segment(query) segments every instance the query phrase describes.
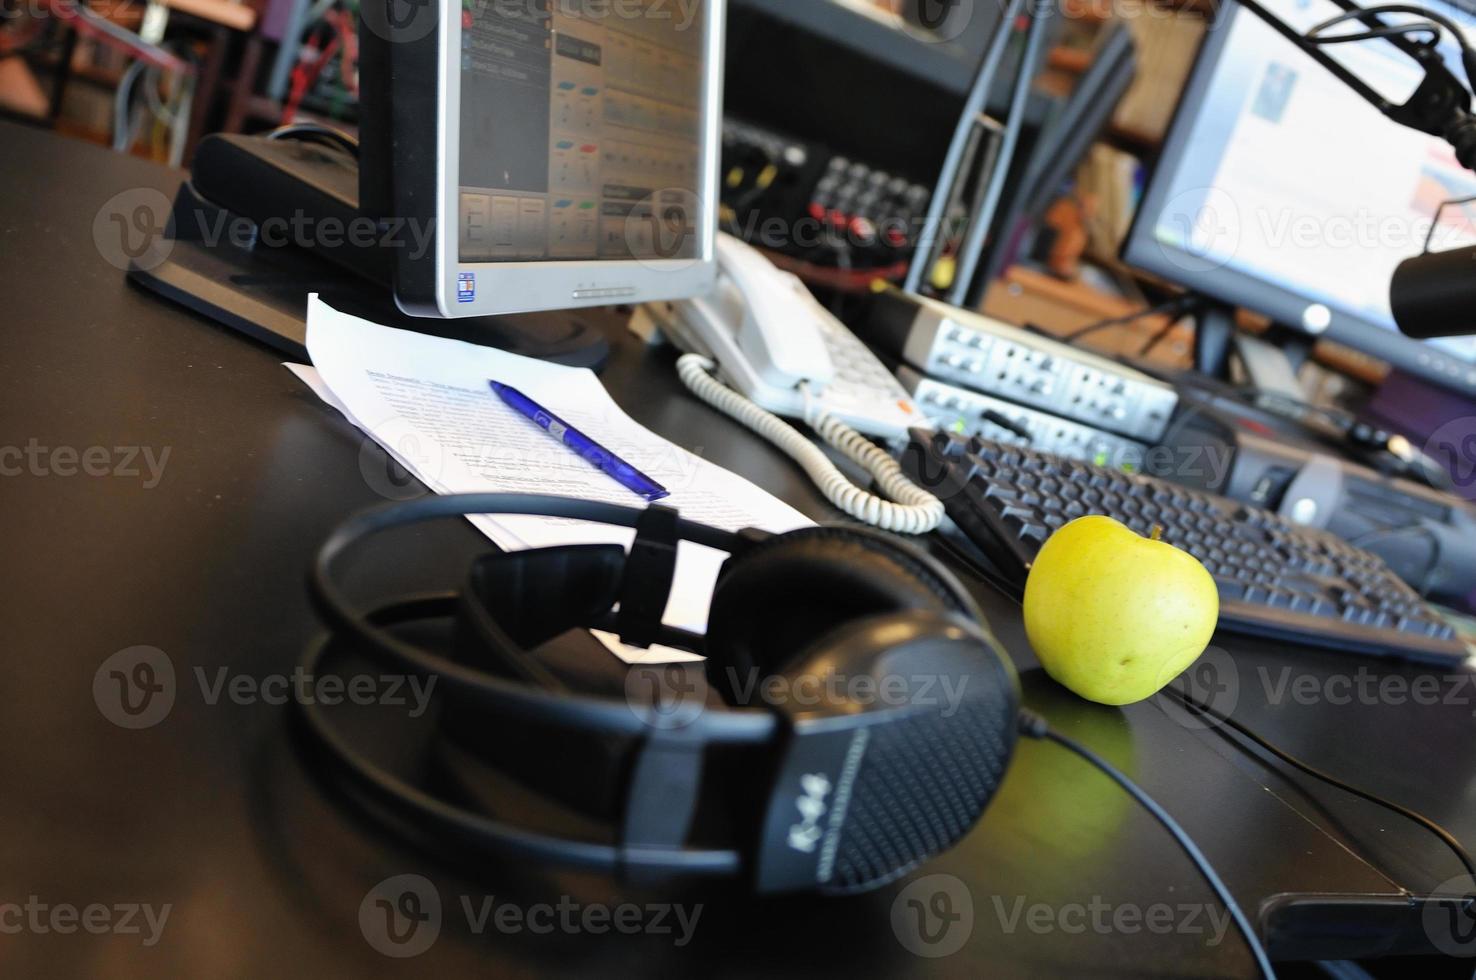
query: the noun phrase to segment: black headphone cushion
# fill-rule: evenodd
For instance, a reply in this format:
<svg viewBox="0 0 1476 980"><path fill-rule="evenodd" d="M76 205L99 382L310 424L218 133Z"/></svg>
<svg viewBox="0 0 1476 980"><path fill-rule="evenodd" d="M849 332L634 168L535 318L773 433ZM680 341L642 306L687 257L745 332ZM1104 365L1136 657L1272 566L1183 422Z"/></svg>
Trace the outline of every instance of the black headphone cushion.
<svg viewBox="0 0 1476 980"><path fill-rule="evenodd" d="M707 636L707 654L721 666L730 666L743 673L755 669L764 675L775 672L825 634L844 623L866 616L913 610L968 613L953 587L904 549L878 537L840 527L814 527L776 536L729 560L713 593Z"/></svg>

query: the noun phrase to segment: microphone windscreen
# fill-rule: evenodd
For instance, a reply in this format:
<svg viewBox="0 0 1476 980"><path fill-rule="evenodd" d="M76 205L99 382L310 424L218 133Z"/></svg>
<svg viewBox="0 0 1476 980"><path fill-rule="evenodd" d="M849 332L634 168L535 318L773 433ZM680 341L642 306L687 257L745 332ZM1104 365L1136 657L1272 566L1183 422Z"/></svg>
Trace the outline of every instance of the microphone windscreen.
<svg viewBox="0 0 1476 980"><path fill-rule="evenodd" d="M1435 253L1428 253L1405 261L1397 268L1391 286L1391 306L1396 323L1405 335L1419 340L1476 334L1476 245Z"/></svg>

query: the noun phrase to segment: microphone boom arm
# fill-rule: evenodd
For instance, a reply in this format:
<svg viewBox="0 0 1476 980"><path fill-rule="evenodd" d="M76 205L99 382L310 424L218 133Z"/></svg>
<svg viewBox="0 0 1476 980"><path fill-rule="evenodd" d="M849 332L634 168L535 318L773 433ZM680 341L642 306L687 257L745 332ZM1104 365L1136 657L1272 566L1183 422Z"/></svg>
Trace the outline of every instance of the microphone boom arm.
<svg viewBox="0 0 1476 980"><path fill-rule="evenodd" d="M1476 118L1471 111L1472 93L1450 70L1433 45L1416 44L1398 33L1385 34L1381 39L1393 44L1422 67L1425 73L1424 79L1404 104L1395 103L1385 98L1336 59L1325 53L1323 47L1267 9L1259 0L1235 0L1275 30L1390 119L1404 126L1445 139L1454 149L1457 160L1467 169L1476 171ZM1352 0L1332 0L1335 4L1374 31L1385 31L1396 26L1384 21L1376 12L1366 11ZM1463 43L1467 70L1471 71L1475 60Z"/></svg>

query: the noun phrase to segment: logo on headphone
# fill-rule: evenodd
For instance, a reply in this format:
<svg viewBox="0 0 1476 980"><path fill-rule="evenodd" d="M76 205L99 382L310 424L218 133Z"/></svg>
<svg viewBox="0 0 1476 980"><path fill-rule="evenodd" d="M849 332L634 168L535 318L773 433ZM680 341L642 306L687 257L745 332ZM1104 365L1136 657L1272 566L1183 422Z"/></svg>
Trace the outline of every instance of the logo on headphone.
<svg viewBox="0 0 1476 980"><path fill-rule="evenodd" d="M828 809L827 798L833 786L824 774L804 774L800 779L801 793L795 803L802 819L789 829L787 841L789 847L808 854L814 852L824 833L820 823Z"/></svg>
<svg viewBox="0 0 1476 980"><path fill-rule="evenodd" d="M957 876L939 873L915 880L898 893L891 906L891 922L896 937L905 949L921 957L938 958L949 956L961 949L971 936L974 923L973 894Z"/></svg>
<svg viewBox="0 0 1476 980"><path fill-rule="evenodd" d="M1448 956L1469 958L1476 955L1476 884L1469 875L1462 875L1443 883L1435 889L1422 909L1422 922L1427 935L1436 948Z"/></svg>
<svg viewBox="0 0 1476 980"><path fill-rule="evenodd" d="M174 669L170 658L160 649L148 646L136 646L119 651L106 659L95 673L92 687L95 704L106 719L122 728L136 730L151 728L164 720L172 709L175 700L176 686Z"/></svg>
<svg viewBox="0 0 1476 980"><path fill-rule="evenodd" d="M635 665L626 673L625 690L627 703L633 713L646 725L657 730L672 731L684 728L694 723L706 708L708 687L704 668L699 664L665 664L661 665Z"/></svg>
<svg viewBox="0 0 1476 980"><path fill-rule="evenodd" d="M438 939L442 918L441 898L433 883L422 875L404 874L385 879L368 892L359 907L359 922L362 934L371 947L384 955L395 958L411 958L424 953Z"/></svg>

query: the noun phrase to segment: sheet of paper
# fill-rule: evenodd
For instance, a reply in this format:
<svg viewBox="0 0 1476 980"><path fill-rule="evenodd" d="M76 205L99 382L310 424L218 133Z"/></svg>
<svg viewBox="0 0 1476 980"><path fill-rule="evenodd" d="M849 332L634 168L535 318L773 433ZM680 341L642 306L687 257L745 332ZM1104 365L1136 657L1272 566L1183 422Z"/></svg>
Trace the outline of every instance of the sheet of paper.
<svg viewBox="0 0 1476 980"><path fill-rule="evenodd" d="M753 527L779 533L812 524L805 516L745 479L692 455L634 422L611 399L593 372L555 365L487 348L383 327L334 310L313 296L308 306L308 348L317 370L289 365L300 378L436 493L490 492L548 494L639 507L645 502L496 398L489 386L490 379L512 385L672 491L662 504L678 509L686 518L733 531ZM635 532L584 522L513 515L473 518L473 522L504 550L572 544L617 543L629 548ZM725 554L685 542L680 547L676 579L664 618L666 624L700 632L706 629L708 600ZM626 662L653 663L652 651L633 650L602 637ZM671 650L659 662L682 659Z"/></svg>
<svg viewBox="0 0 1476 980"><path fill-rule="evenodd" d="M368 428L360 423L349 410L328 387L315 367L290 363L285 366L322 400L331 407L343 414L349 422L372 436ZM522 550L528 547L523 541L504 528L481 516L467 518L505 551ZM404 449L411 451L407 455L399 445L382 445L386 452L408 472L417 473L422 469L416 465L416 444L405 440ZM444 494L452 492L423 476L416 476L434 492Z"/></svg>

